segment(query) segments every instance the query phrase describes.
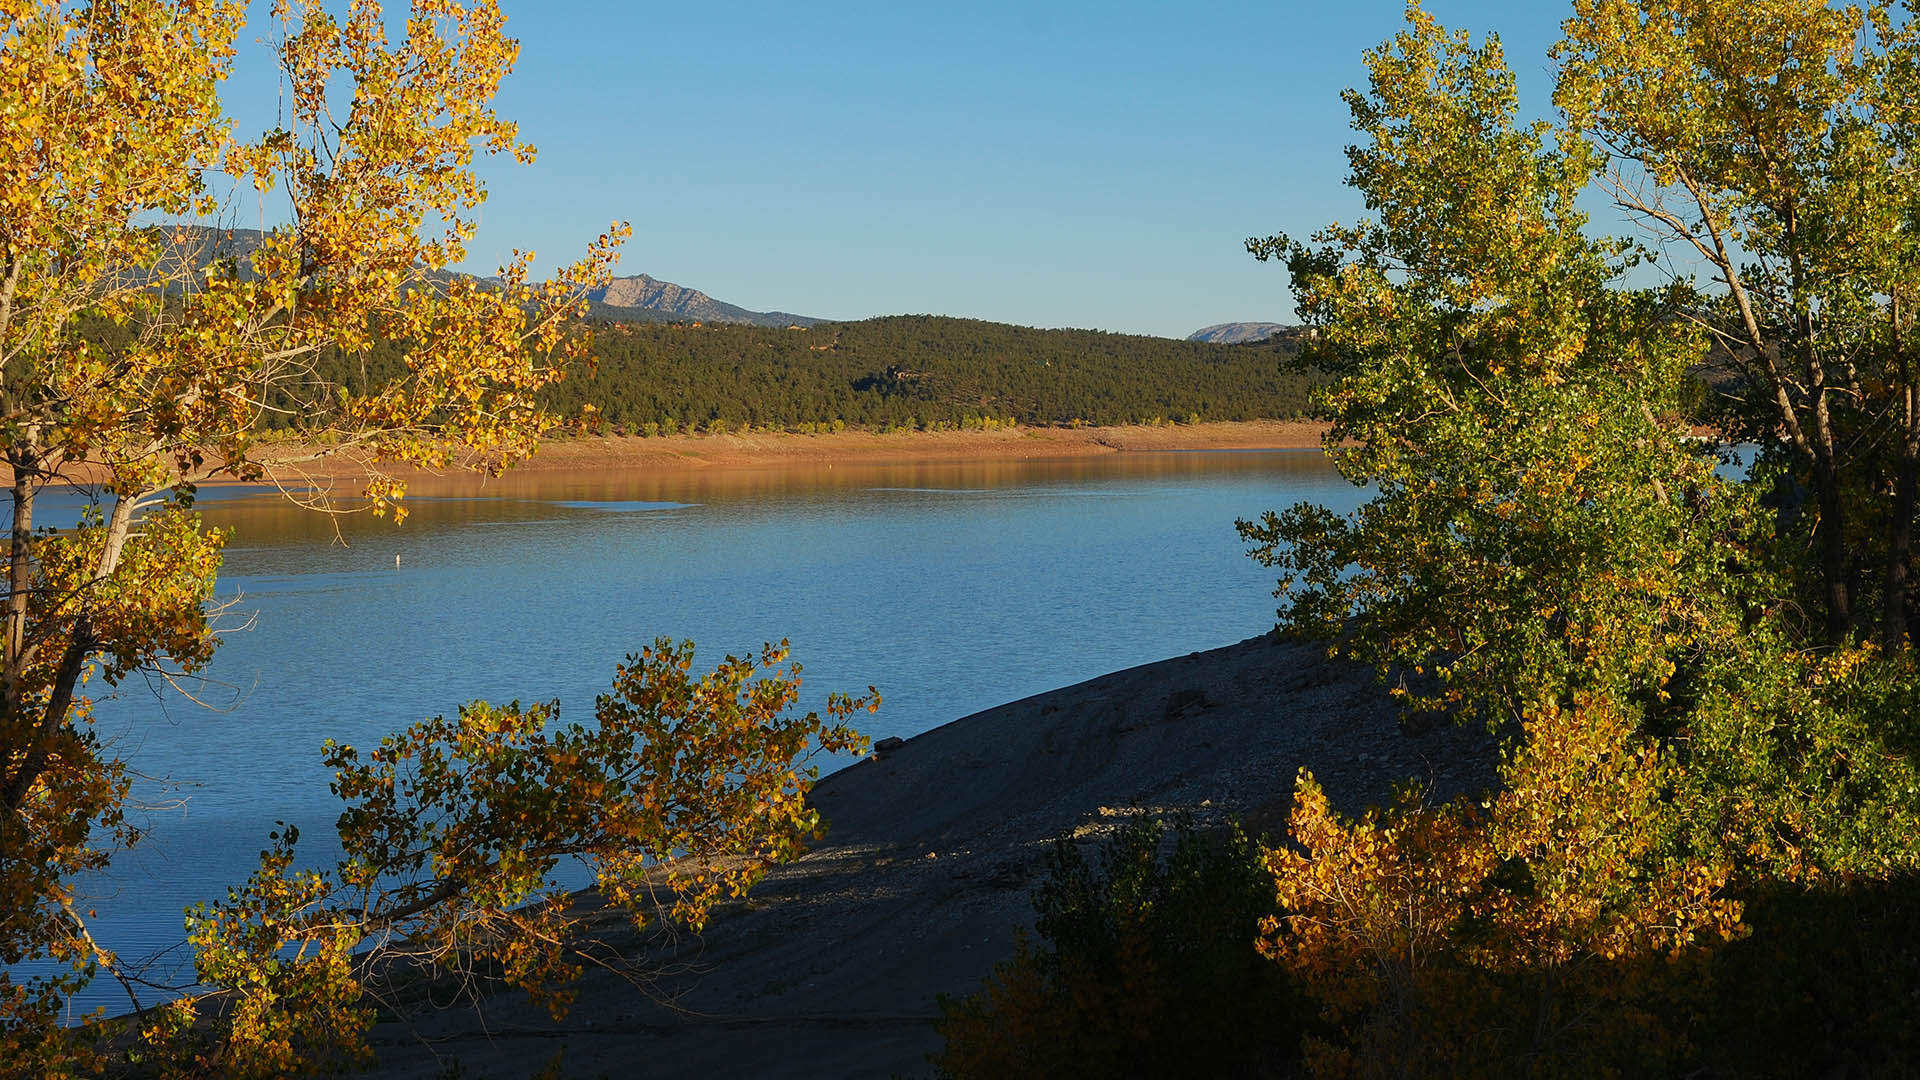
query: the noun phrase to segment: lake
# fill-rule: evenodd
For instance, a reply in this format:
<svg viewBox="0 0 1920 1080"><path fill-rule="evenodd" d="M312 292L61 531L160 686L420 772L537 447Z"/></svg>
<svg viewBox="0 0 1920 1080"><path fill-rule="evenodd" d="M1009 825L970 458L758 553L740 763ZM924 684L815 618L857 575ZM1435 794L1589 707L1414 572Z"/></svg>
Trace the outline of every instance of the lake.
<svg viewBox="0 0 1920 1080"><path fill-rule="evenodd" d="M318 753L324 738L367 747L385 734L475 699L563 702L562 719L587 720L619 660L661 635L696 640L704 665L787 637L804 672L803 708L819 708L828 692L879 687L884 707L857 721L871 737L907 736L1004 702L1142 663L1237 642L1273 625L1272 574L1246 558L1233 521L1304 499L1347 510L1359 501L1317 451L1130 453L1052 461L794 467L669 475L523 473L483 484L469 480L416 487L404 526L362 516L335 518L296 508L277 495L243 488L203 491L201 507L211 522L234 529L218 591L236 621L194 697L135 676L99 707L100 726L145 777L138 790L150 836L88 888L103 943L133 960L181 940L183 908L246 878L276 819L298 824L311 859L331 858L335 801ZM81 1005L125 1006L102 982Z"/></svg>

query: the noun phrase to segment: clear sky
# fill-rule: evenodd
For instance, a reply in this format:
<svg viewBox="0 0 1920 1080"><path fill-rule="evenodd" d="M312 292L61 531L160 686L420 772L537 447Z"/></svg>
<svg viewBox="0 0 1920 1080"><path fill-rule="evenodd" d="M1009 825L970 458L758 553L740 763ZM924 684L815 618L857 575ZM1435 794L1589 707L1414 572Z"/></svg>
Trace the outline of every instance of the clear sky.
<svg viewBox="0 0 1920 1080"><path fill-rule="evenodd" d="M1360 54L1402 25L1397 0L1297 2L835 2L586 3L581 0L501 0L522 55L498 102L541 153L531 168L496 160L483 168L492 193L468 269L487 273L514 247L538 251L542 268L559 265L616 218L634 225L618 273L648 273L750 308L837 318L932 312L1039 326L1072 326L1179 337L1217 321L1294 319L1283 270L1246 255L1244 238L1281 231L1302 235L1330 220L1358 217L1359 201L1343 184L1349 129L1339 90L1365 82ZM1428 0L1427 8L1447 26L1500 32L1530 112L1548 108L1547 51L1567 5L1519 0ZM243 71L228 101L246 133L269 89Z"/></svg>

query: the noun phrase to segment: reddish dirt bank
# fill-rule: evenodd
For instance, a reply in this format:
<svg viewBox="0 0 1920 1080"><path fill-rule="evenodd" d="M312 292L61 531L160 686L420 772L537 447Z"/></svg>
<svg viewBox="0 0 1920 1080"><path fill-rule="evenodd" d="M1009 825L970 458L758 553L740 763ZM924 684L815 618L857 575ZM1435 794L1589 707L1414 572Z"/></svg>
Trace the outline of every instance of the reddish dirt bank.
<svg viewBox="0 0 1920 1080"><path fill-rule="evenodd" d="M914 432L882 434L859 431L820 435L778 433L650 438L579 438L551 441L525 468L627 467L692 468L800 463L855 462L887 463L922 461L1016 459L1095 455L1129 451L1145 451L1319 447L1325 425L1298 421L1248 421L1158 427L1020 428L991 431Z"/></svg>
<svg viewBox="0 0 1920 1080"><path fill-rule="evenodd" d="M1320 447L1325 424L1304 421L1247 421L1152 427L1016 428L1002 430L880 433L853 430L829 434L762 432L723 435L651 437L568 437L549 440L532 459L516 467L516 471L695 471L712 469L837 464L895 464L925 462L1017 460L1093 456L1124 452L1247 449L1304 449ZM322 456L277 470L283 480L344 480L361 474L355 461ZM258 456L264 460L280 455L303 456L301 448L262 447Z"/></svg>
<svg viewBox="0 0 1920 1080"><path fill-rule="evenodd" d="M1168 451L1319 448L1326 426L1318 422L1262 420L1185 425L1066 428L1013 428L1004 430L878 433L852 430L828 434L767 432L656 437L566 437L549 440L533 458L515 467L515 473L646 471L655 474L804 465L862 464L886 465L928 462L1007 461L1084 457L1136 451ZM289 486L325 485L343 494L365 475L365 465L350 452L335 453L311 447L267 443L255 448L256 461L283 463L269 470L270 476ZM399 467L391 470L421 494L441 484L460 485L467 475L457 470L438 475ZM212 472L197 479L206 484L229 483L231 478ZM84 466L66 471L76 480L95 479ZM0 484L10 483L10 472L0 464Z"/></svg>

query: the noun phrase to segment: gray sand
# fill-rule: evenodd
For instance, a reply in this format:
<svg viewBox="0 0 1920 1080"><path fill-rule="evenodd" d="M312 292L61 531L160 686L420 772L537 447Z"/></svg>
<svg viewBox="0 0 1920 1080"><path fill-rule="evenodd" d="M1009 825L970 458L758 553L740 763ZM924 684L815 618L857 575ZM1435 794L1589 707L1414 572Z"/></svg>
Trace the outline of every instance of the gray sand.
<svg viewBox="0 0 1920 1080"><path fill-rule="evenodd" d="M1240 816L1253 832L1282 833L1293 778L1304 765L1349 812L1382 799L1392 780L1419 776L1439 798L1487 784L1486 736L1446 725L1417 735L1401 729L1392 704L1367 670L1326 658L1325 649L1261 636L1236 645L1145 665L991 709L919 735L897 749L829 776L815 789L815 802L831 823L829 835L808 856L769 875L747 901L722 908L701 938L649 954L673 970L644 991L606 971L590 970L575 1008L558 1024L516 993L436 1012L417 1021L413 1031L389 1023L374 1033L380 1076L432 1076L454 1058L461 1077L525 1078L556 1061L564 1076L781 1076L875 1077L928 1075L925 1055L938 1046L936 993L969 993L1011 949L1013 929L1032 924L1028 895L1051 841L1064 833L1091 844L1133 809L1191 813L1202 822Z"/></svg>

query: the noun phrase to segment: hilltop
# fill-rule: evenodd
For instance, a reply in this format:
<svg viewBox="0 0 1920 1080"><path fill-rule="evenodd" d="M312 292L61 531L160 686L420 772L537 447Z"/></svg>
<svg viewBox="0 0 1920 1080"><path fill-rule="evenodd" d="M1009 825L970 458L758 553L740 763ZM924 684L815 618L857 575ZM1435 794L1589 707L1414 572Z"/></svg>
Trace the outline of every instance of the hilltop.
<svg viewBox="0 0 1920 1080"><path fill-rule="evenodd" d="M621 435L719 434L749 430L812 433L860 428L881 432L1178 424L1303 418L1320 374L1293 365L1288 345L1231 346L1083 330L1046 330L938 316L895 316L811 327L612 320L593 324L593 365L545 391L545 405L564 416L589 416L591 433ZM326 358L318 375L358 387L396 375L404 361L402 346L381 341L362 354ZM269 428L289 426L298 403L286 396L262 421Z"/></svg>
<svg viewBox="0 0 1920 1080"><path fill-rule="evenodd" d="M1262 343L1279 336L1291 336L1300 329L1292 325L1269 322L1229 322L1207 326L1189 335L1185 340L1231 345Z"/></svg>
<svg viewBox="0 0 1920 1080"><path fill-rule="evenodd" d="M942 316L905 315L801 327L603 322L596 329L597 373L590 379L571 379L559 386L550 404L566 412L592 401L613 429L644 434L753 428L810 431L837 424L877 429L1140 424L1297 418L1308 412L1307 396L1320 378L1290 365L1291 344L1240 347L1086 330L1050 330Z"/></svg>
<svg viewBox="0 0 1920 1080"><path fill-rule="evenodd" d="M545 404L563 415L584 416L591 403L595 432L640 435L780 430L810 433L852 427L879 431L1142 425L1301 418L1320 376L1290 363L1300 334L1277 324L1229 324L1272 327L1279 331L1238 345L1079 329L1045 329L937 315L901 315L832 323L780 311L758 312L716 300L703 292L644 274L616 279L590 295L595 363L585 377L570 378L548 391ZM181 226L158 274L228 258L243 262L264 236L257 230ZM316 378L358 389L401 372L403 347L384 341L355 356L323 358ZM286 427L298 414L298 396L282 390L263 422L267 427Z"/></svg>
<svg viewBox="0 0 1920 1080"><path fill-rule="evenodd" d="M780 327L795 326L810 327L824 320L778 311L755 311L714 299L703 292L644 274L613 278L606 287L589 293L591 317L610 320L683 321Z"/></svg>

